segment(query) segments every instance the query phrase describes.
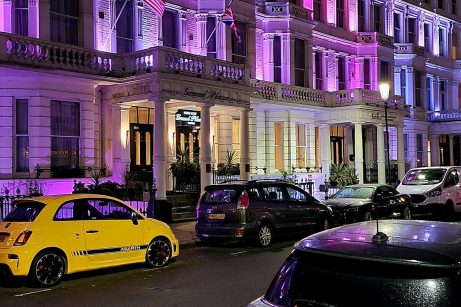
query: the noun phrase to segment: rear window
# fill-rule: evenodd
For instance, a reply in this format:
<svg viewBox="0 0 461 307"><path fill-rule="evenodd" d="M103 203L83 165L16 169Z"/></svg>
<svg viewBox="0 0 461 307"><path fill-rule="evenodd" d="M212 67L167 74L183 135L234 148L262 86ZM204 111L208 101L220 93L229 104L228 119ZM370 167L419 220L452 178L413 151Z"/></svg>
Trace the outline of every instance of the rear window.
<svg viewBox="0 0 461 307"><path fill-rule="evenodd" d="M25 202L18 202L13 204L13 208L11 212L2 220L5 222L27 222L34 221L45 205L43 203L32 201Z"/></svg>
<svg viewBox="0 0 461 307"><path fill-rule="evenodd" d="M237 191L234 189L230 189L225 188L221 189L217 189L209 191L206 191L205 195L202 202L208 204L226 204L234 202L238 201L237 200Z"/></svg>
<svg viewBox="0 0 461 307"><path fill-rule="evenodd" d="M275 277L265 295L265 299L274 304L286 306L409 306L460 306L460 279L458 269L445 269L375 262L308 253L299 251L295 251L285 262Z"/></svg>

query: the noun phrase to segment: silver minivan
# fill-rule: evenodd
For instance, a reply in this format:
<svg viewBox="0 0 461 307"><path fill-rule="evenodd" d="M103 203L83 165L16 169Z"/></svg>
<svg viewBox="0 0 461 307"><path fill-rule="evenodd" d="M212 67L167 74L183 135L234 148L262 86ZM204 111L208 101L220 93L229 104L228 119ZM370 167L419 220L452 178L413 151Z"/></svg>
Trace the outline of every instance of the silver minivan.
<svg viewBox="0 0 461 307"><path fill-rule="evenodd" d="M410 194L414 209L414 213L447 214L449 218L454 213L461 212L461 187L460 180L461 166L440 166L436 167L423 167L411 169L407 172L405 176L396 189L401 193Z"/></svg>

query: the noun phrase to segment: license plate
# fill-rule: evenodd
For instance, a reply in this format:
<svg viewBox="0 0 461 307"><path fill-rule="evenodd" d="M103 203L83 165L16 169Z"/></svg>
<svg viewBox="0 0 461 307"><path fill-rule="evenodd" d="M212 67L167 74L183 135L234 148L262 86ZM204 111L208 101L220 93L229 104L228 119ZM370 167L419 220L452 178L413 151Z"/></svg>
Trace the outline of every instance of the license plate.
<svg viewBox="0 0 461 307"><path fill-rule="evenodd" d="M223 220L225 218L225 214L208 214L208 219L219 220Z"/></svg>

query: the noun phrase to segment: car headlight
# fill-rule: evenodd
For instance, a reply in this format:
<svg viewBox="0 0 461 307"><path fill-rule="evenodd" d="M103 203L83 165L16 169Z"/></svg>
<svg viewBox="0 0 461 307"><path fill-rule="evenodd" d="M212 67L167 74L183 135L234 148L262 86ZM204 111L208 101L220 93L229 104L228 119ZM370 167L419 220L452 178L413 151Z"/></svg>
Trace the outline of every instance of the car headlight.
<svg viewBox="0 0 461 307"><path fill-rule="evenodd" d="M428 197L435 197L441 195L442 191L442 188L440 187L438 187L432 190L427 192L426 195Z"/></svg>

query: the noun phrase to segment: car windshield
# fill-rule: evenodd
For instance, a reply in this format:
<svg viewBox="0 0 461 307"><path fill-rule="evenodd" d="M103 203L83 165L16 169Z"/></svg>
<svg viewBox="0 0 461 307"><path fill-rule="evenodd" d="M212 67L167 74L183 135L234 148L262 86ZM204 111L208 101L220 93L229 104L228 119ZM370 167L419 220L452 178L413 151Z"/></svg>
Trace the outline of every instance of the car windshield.
<svg viewBox="0 0 461 307"><path fill-rule="evenodd" d="M347 198L366 199L371 199L374 191L374 187L343 187L332 197L335 198Z"/></svg>
<svg viewBox="0 0 461 307"><path fill-rule="evenodd" d="M460 294L458 290L461 284L454 274L456 270L435 268L422 268L418 266L383 262L376 262L339 256L328 256L296 250L284 263L272 282L264 297L268 301L275 305L290 306L424 306L431 302L430 306L460 306Z"/></svg>
<svg viewBox="0 0 461 307"><path fill-rule="evenodd" d="M5 222L29 222L34 221L45 205L43 203L32 201L13 203L13 208L11 212L2 220Z"/></svg>
<svg viewBox="0 0 461 307"><path fill-rule="evenodd" d="M417 169L411 170L407 173L402 182L403 185L429 185L436 184L442 181L447 169L443 168L438 168L436 169Z"/></svg>

